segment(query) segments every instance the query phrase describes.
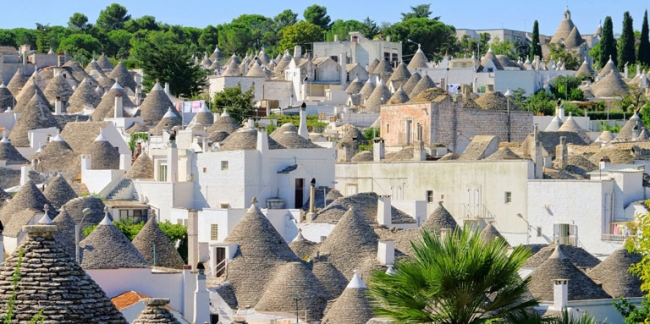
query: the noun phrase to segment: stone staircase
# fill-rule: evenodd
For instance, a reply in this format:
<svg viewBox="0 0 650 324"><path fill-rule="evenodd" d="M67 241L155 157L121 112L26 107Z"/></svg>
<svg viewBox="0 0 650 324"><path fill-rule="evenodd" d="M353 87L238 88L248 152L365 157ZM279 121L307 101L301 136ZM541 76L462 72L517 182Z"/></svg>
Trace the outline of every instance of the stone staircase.
<svg viewBox="0 0 650 324"><path fill-rule="evenodd" d="M137 200L138 196L133 183L131 179L124 178L120 182L106 197L107 200Z"/></svg>

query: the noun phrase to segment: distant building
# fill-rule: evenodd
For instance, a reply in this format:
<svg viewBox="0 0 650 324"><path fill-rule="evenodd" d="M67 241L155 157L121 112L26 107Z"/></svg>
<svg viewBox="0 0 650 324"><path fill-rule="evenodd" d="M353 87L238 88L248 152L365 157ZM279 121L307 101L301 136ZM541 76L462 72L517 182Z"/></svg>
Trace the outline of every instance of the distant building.
<svg viewBox="0 0 650 324"><path fill-rule="evenodd" d="M401 42L391 42L389 36L385 40L380 38L371 40L366 38L359 32L349 32L349 40L339 41L336 35L333 42L314 42L312 50L314 57L329 57L338 62L340 54L345 54L349 59L350 64L358 63L365 67L369 65L373 60L386 60L390 62L394 65L402 61L402 46Z"/></svg>

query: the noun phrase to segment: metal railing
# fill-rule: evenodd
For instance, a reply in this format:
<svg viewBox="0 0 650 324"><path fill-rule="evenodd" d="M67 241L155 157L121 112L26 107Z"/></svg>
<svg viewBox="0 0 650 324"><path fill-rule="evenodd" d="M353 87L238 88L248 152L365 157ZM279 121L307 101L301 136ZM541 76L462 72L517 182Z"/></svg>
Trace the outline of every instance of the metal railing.
<svg viewBox="0 0 650 324"><path fill-rule="evenodd" d="M477 205L463 204L463 213L465 216L465 218L470 218L483 219L487 221L495 220L496 218L487 208L484 204Z"/></svg>
<svg viewBox="0 0 650 324"><path fill-rule="evenodd" d="M602 234L601 236L601 240L603 241L616 242L623 242L627 240L632 235L620 234Z"/></svg>
<svg viewBox="0 0 650 324"><path fill-rule="evenodd" d="M224 259L216 265L210 269L211 270L206 273L206 276L210 277L211 276L216 277L220 277L224 275L224 274L227 275L227 269L228 271L227 264L228 259ZM219 275L219 274L221 271L225 272L221 275Z"/></svg>

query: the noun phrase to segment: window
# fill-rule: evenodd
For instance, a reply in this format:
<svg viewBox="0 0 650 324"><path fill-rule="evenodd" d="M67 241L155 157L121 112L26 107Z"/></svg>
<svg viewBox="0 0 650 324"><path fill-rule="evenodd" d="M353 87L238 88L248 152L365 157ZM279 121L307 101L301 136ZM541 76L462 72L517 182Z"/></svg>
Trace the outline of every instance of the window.
<svg viewBox="0 0 650 324"><path fill-rule="evenodd" d="M211 224L210 229L210 239L214 241L218 240L218 224Z"/></svg>
<svg viewBox="0 0 650 324"><path fill-rule="evenodd" d="M221 170L228 170L228 161L221 161Z"/></svg>
<svg viewBox="0 0 650 324"><path fill-rule="evenodd" d="M536 236L538 237L542 237L542 227L537 227L536 232L537 232Z"/></svg>
<svg viewBox="0 0 650 324"><path fill-rule="evenodd" d="M148 210L144 209L123 209L121 210L120 211L120 220L130 220L135 224L137 224L142 222L146 222L148 219Z"/></svg>
<svg viewBox="0 0 650 324"><path fill-rule="evenodd" d="M386 125L386 133L390 133L390 125L388 122Z"/></svg>
<svg viewBox="0 0 650 324"><path fill-rule="evenodd" d="M434 200L433 191L431 190L427 190L426 193L426 198L428 203L430 203L434 202Z"/></svg>
<svg viewBox="0 0 650 324"><path fill-rule="evenodd" d="M488 68L487 71L488 73L492 73L493 72L493 68Z"/></svg>
<svg viewBox="0 0 650 324"><path fill-rule="evenodd" d="M164 182L168 181L167 180L167 165L160 165L159 168L159 181Z"/></svg>
<svg viewBox="0 0 650 324"><path fill-rule="evenodd" d="M512 197L511 192L505 192L505 203L510 203L512 201Z"/></svg>
<svg viewBox="0 0 650 324"><path fill-rule="evenodd" d="M205 173L207 172L207 168L205 167L204 166L202 170L204 174Z"/></svg>

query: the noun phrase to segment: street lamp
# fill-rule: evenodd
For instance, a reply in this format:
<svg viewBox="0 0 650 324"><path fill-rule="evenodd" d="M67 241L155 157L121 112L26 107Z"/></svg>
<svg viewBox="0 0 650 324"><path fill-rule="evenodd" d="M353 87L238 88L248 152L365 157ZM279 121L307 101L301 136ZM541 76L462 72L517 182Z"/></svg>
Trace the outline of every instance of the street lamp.
<svg viewBox="0 0 650 324"><path fill-rule="evenodd" d="M511 116L510 112L509 101L510 99L513 95L512 91L508 88L504 95L506 97L507 105L507 141L510 142L511 140Z"/></svg>
<svg viewBox="0 0 650 324"><path fill-rule="evenodd" d="M292 298L295 303L296 309L296 324L299 324L299 306L298 302L299 300L299 296L296 294L292 294Z"/></svg>

